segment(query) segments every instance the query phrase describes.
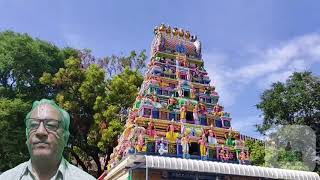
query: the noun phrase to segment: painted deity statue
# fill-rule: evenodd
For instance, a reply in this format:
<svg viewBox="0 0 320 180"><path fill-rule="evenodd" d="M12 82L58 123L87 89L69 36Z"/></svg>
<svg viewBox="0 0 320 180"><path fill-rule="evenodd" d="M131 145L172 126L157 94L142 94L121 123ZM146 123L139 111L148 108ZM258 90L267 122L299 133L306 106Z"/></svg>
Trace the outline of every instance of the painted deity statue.
<svg viewBox="0 0 320 180"><path fill-rule="evenodd" d="M128 153L133 154L135 150L134 151L134 146L133 146L131 141L129 141L128 144Z"/></svg>
<svg viewBox="0 0 320 180"><path fill-rule="evenodd" d="M232 158L229 156L232 154L230 154L227 152L226 151L225 157L225 161L227 161Z"/></svg>
<svg viewBox="0 0 320 180"><path fill-rule="evenodd" d="M167 128L166 138L171 142L176 142L176 141L178 137L178 133L173 132L175 131L175 128L172 122Z"/></svg>
<svg viewBox="0 0 320 180"><path fill-rule="evenodd" d="M169 63L170 65L169 61L171 60L167 59L166 62L166 64L164 68L164 73L170 75L174 74L173 73L172 69L169 67Z"/></svg>
<svg viewBox="0 0 320 180"><path fill-rule="evenodd" d="M157 137L156 136L156 131L155 130L153 121L150 121L148 124L147 131L147 135L148 135L153 138Z"/></svg>
<svg viewBox="0 0 320 180"><path fill-rule="evenodd" d="M225 144L228 146L235 146L235 139L232 132L232 131L231 127L229 133L226 133L225 136L226 139Z"/></svg>
<svg viewBox="0 0 320 180"><path fill-rule="evenodd" d="M250 160L250 156L249 153L246 153L246 159L247 161Z"/></svg>
<svg viewBox="0 0 320 180"><path fill-rule="evenodd" d="M162 138L159 146L160 146L158 151L160 155L163 155L164 153L168 153L168 149L166 148L164 143L163 142L163 138Z"/></svg>
<svg viewBox="0 0 320 180"><path fill-rule="evenodd" d="M127 145L125 141L120 147L117 153L119 155L122 157L125 152L125 150L127 147Z"/></svg>
<svg viewBox="0 0 320 180"><path fill-rule="evenodd" d="M174 97L174 95L172 95L168 100L168 108L170 111L174 111L173 110L177 101L176 100Z"/></svg>
<svg viewBox="0 0 320 180"><path fill-rule="evenodd" d="M188 65L187 60L185 56L180 56L178 60L180 65L180 66L185 67L187 67L187 63Z"/></svg>
<svg viewBox="0 0 320 180"><path fill-rule="evenodd" d="M204 94L209 95L210 95L210 91L211 92L209 87L205 87L204 92Z"/></svg>
<svg viewBox="0 0 320 180"><path fill-rule="evenodd" d="M136 147L137 152L145 152L146 151L146 147L144 137L142 133L140 133L138 137L138 139Z"/></svg>
<svg viewBox="0 0 320 180"><path fill-rule="evenodd" d="M131 111L130 114L130 119L129 117L130 121L129 122L133 124L137 123L136 122L137 112L135 111Z"/></svg>
<svg viewBox="0 0 320 180"><path fill-rule="evenodd" d="M226 154L227 154L223 147L220 149L219 156L219 157L221 161L225 161L226 159Z"/></svg>
<svg viewBox="0 0 320 180"><path fill-rule="evenodd" d="M182 81L180 80L177 87L179 97L184 97L182 87ZM179 77L179 70L177 70L177 75L178 73L177 77Z"/></svg>
<svg viewBox="0 0 320 180"><path fill-rule="evenodd" d="M196 129L193 127L191 127L191 136L196 136Z"/></svg>
<svg viewBox="0 0 320 180"><path fill-rule="evenodd" d="M219 94L215 91L215 87L213 85L211 88L211 93L209 93L213 96L217 96Z"/></svg>
<svg viewBox="0 0 320 180"><path fill-rule="evenodd" d="M202 136L200 140L198 142L200 146L200 152L201 158L202 160L206 160L207 156L207 152L206 145L207 145L206 138L205 134L202 134Z"/></svg>
<svg viewBox="0 0 320 180"><path fill-rule="evenodd" d="M136 98L134 106L135 108L139 108L141 104L142 100L143 97L139 94Z"/></svg>
<svg viewBox="0 0 320 180"><path fill-rule="evenodd" d="M223 107L221 106L217 103L214 107L213 110L213 114L216 116L221 116L219 117L223 116L224 112L223 111Z"/></svg>
<svg viewBox="0 0 320 180"><path fill-rule="evenodd" d="M153 102L159 102L159 99L156 92L153 92L153 96L152 94L151 99Z"/></svg>
<svg viewBox="0 0 320 180"><path fill-rule="evenodd" d="M207 108L203 101L203 99L200 99L200 101L198 105L200 114L205 115L207 112Z"/></svg>
<svg viewBox="0 0 320 180"><path fill-rule="evenodd" d="M197 104L193 110L193 115L194 123L197 125L201 124L200 123L198 113L198 107Z"/></svg>
<svg viewBox="0 0 320 180"><path fill-rule="evenodd" d="M189 149L190 139L188 134L186 132L181 139L181 143L183 155L183 158L189 158L190 154L189 156Z"/></svg>
<svg viewBox="0 0 320 180"><path fill-rule="evenodd" d="M242 150L239 155L239 162L240 164L244 164L247 159L246 152L245 154L244 150Z"/></svg>
<svg viewBox="0 0 320 180"><path fill-rule="evenodd" d="M186 133L186 127L184 126L184 122L180 119L181 126L180 127L180 134L183 135Z"/></svg>
<svg viewBox="0 0 320 180"><path fill-rule="evenodd" d="M159 80L160 83L159 84L160 87L165 88L163 87L168 87L170 85L165 81L163 80Z"/></svg>
<svg viewBox="0 0 320 180"><path fill-rule="evenodd" d="M180 109L180 118L184 123L186 120L186 112L187 110L185 106L182 106Z"/></svg>
<svg viewBox="0 0 320 180"><path fill-rule="evenodd" d="M216 145L217 143L216 135L215 134L213 130L211 129L209 130L208 141L209 145Z"/></svg>
<svg viewBox="0 0 320 180"><path fill-rule="evenodd" d="M195 99L196 97L196 92L195 88L192 87L190 90L190 97L191 99Z"/></svg>

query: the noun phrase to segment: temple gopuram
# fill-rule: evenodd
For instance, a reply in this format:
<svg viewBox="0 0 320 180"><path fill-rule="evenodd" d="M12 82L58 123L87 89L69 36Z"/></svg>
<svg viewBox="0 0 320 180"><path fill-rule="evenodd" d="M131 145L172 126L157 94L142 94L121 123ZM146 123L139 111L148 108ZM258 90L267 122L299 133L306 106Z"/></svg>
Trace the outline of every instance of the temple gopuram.
<svg viewBox="0 0 320 180"><path fill-rule="evenodd" d="M186 30L162 25L154 28L154 38L151 48L151 59L146 72L142 86L127 119L124 130L118 140L118 145L115 147L108 163L108 171L99 179L153 179L195 179L199 180L210 179L220 180L229 179L316 179L319 177L316 173L252 166L250 163L250 154L245 144L246 139L254 139L241 134L233 128L231 114L224 109L223 105L219 104L219 95L209 77L206 71L202 57L201 44L197 37Z"/></svg>

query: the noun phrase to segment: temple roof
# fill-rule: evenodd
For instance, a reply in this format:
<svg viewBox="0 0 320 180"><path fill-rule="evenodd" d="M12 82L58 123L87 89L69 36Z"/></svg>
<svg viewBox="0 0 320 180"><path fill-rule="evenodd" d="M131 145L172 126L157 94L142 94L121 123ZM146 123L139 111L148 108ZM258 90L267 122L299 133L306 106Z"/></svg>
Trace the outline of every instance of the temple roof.
<svg viewBox="0 0 320 180"><path fill-rule="evenodd" d="M157 51L171 53L178 53L187 55L189 57L202 60L201 59L201 43L197 38L197 36L191 35L189 31L181 28L175 28L177 27L171 28L170 26L166 26L162 23L158 28L157 25L154 29L155 38L152 47L153 50L154 48L154 52Z"/></svg>
<svg viewBox="0 0 320 180"><path fill-rule="evenodd" d="M110 171L106 177L106 179L111 178L117 174L125 168L134 168L138 167L145 168L170 170L187 171L210 173L232 175L240 176L261 177L275 179L288 179L311 180L319 180L320 178L318 174L314 172L292 170L273 168L271 168L256 166L235 164L219 162L204 161L191 159L185 159L170 157L159 156L137 155L132 155L127 157L115 168Z"/></svg>

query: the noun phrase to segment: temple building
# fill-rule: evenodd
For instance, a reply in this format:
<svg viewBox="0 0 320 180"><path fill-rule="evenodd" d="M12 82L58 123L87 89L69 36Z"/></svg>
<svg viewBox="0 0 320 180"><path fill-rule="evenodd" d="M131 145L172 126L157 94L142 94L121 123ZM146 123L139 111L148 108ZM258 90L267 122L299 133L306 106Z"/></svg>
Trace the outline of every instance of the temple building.
<svg viewBox="0 0 320 180"><path fill-rule="evenodd" d="M219 95L209 77L202 56L201 43L195 35L191 35L189 31L162 25L154 28L154 38L151 48L151 59L146 72L143 83L125 125L125 129L118 140L118 145L115 147L108 163L108 169L103 178L119 180L124 179L193 179L202 180L206 179L225 180L235 179L239 180L270 179L313 179L320 179L316 173L310 172L261 167L250 165L250 153L245 144L246 139L258 140L244 135L232 128L232 121L231 114L224 109L223 105L219 104Z"/></svg>

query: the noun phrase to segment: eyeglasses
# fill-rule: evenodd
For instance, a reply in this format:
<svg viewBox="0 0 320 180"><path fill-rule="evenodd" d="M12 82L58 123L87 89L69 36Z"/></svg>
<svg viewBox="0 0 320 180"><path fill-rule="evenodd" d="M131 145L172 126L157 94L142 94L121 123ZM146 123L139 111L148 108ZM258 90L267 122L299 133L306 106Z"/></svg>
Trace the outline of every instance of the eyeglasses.
<svg viewBox="0 0 320 180"><path fill-rule="evenodd" d="M33 119L31 118L26 121L28 122L27 127L30 131L31 132L36 131L39 127L42 121L45 128L48 132L56 132L60 127L61 121L52 119Z"/></svg>

